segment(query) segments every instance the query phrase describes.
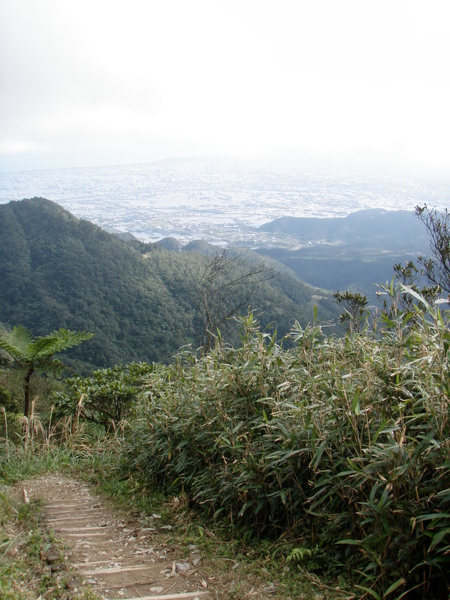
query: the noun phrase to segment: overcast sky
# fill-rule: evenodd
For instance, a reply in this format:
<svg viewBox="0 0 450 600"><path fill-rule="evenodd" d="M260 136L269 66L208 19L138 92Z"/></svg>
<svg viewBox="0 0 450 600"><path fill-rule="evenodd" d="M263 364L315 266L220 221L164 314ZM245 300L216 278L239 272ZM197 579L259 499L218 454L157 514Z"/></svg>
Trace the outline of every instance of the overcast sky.
<svg viewBox="0 0 450 600"><path fill-rule="evenodd" d="M41 168L143 161L173 156L208 155L269 156L305 155L394 161L450 168L450 2L444 0L31 0L0 0L0 170Z"/></svg>

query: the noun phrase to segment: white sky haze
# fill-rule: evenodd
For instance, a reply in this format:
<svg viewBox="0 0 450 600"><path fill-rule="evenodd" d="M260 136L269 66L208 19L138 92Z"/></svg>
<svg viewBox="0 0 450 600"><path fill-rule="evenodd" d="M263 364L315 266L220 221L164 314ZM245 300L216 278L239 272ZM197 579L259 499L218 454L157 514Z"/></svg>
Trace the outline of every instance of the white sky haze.
<svg viewBox="0 0 450 600"><path fill-rule="evenodd" d="M446 0L226 0L0 0L0 170L45 168L153 160L170 156L211 155L257 156L319 155L329 158L361 158L450 168L450 34L450 3Z"/></svg>

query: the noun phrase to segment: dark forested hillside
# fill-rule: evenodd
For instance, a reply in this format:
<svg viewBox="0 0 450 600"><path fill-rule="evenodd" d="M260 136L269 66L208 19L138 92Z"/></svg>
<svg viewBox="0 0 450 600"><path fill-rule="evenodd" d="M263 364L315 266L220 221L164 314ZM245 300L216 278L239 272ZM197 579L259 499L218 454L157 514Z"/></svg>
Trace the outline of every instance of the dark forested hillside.
<svg viewBox="0 0 450 600"><path fill-rule="evenodd" d="M70 353L72 365L101 367L133 361L167 361L183 344L197 344L202 338L202 321L198 310L199 302L198 277L210 258L196 248L190 248L190 252L170 252L160 245L143 243L133 240L127 243L87 221L77 219L58 205L41 197L0 205L0 322L7 326L21 324L32 329L34 334L40 335L61 327L95 332L94 338ZM262 326L273 324L283 336L297 319L304 324L313 319L313 304L320 302L319 314L326 320L333 312L333 306L325 293L320 300L314 290L284 272L274 279L255 285L251 308L259 313Z"/></svg>
<svg viewBox="0 0 450 600"><path fill-rule="evenodd" d="M347 289L367 295L371 302L376 302L376 284L389 282L393 275L393 265L417 260L418 256L429 254L429 242L426 229L413 212L403 211L388 211L379 209L357 211L343 218L302 218L286 217L275 220L262 226L261 229L270 232L279 239L290 237L292 247L298 242L296 249L276 246L258 249L258 253L276 260L290 268L298 277L312 285L330 290L342 290Z"/></svg>
<svg viewBox="0 0 450 600"><path fill-rule="evenodd" d="M368 209L352 213L342 218L321 218L283 217L262 225L260 230L276 234L288 234L303 242L326 243L336 245L344 244L354 248L366 249L371 248L381 248L386 251L422 251L428 249L428 239L426 230L413 212L403 211L389 211L382 209Z"/></svg>

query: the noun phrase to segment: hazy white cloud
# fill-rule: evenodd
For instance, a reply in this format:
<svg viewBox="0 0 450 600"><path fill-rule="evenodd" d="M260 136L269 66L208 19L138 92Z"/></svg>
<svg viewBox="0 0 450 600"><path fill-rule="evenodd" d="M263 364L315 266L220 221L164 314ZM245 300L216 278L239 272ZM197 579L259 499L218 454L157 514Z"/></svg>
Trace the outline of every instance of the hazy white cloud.
<svg viewBox="0 0 450 600"><path fill-rule="evenodd" d="M336 156L365 154L395 160L450 165L450 84L446 75L450 41L446 30L450 11L446 0L381 0L375 3L358 0L269 0L189 0L76 0L16 0L2 3L0 15L0 169L145 160L172 154L271 154L312 151Z"/></svg>

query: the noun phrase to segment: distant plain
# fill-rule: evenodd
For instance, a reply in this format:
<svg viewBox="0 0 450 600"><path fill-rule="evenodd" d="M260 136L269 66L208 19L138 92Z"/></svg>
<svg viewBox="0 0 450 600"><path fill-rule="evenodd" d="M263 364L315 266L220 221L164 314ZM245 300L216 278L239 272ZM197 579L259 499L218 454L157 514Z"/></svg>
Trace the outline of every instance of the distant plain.
<svg viewBox="0 0 450 600"><path fill-rule="evenodd" d="M109 230L128 231L143 241L152 242L168 236L177 237L183 244L195 239L203 239L211 243L264 247L279 246L292 249L300 248L299 240L287 236L276 236L257 230L259 226L281 217L341 217L355 211L370 208L413 210L418 203L444 208L450 200L450 185L443 175L421 175L391 170L385 167L369 169L361 166L326 164L289 160L242 161L222 159L174 159L153 162L107 166L27 171L12 171L0 173L0 203L38 196L56 201L76 216L86 219Z"/></svg>

